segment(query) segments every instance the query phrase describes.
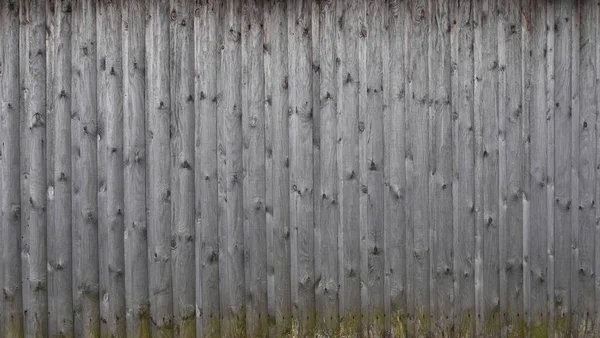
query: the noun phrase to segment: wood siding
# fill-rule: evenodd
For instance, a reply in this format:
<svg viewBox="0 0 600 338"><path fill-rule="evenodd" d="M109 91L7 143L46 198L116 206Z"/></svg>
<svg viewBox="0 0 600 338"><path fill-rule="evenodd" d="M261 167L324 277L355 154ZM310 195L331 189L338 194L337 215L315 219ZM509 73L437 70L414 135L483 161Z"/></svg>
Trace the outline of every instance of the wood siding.
<svg viewBox="0 0 600 338"><path fill-rule="evenodd" d="M0 0L0 337L278 337L335 336L583 337L600 335L600 202L600 29L600 4L587 0L559 1L527 0L250 0Z"/></svg>

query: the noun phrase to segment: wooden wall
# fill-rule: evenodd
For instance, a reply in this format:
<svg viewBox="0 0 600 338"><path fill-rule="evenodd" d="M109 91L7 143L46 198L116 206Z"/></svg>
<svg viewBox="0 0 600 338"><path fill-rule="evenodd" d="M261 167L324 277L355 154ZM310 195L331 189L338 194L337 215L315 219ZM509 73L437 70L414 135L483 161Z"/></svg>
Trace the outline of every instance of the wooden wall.
<svg viewBox="0 0 600 338"><path fill-rule="evenodd" d="M202 337L363 336L386 337L420 336L501 337L590 336L600 333L600 211L600 133L598 98L600 94L600 9L592 0L362 0L238 0L216 1L172 0L1 0L0 5L0 288L0 337Z"/></svg>

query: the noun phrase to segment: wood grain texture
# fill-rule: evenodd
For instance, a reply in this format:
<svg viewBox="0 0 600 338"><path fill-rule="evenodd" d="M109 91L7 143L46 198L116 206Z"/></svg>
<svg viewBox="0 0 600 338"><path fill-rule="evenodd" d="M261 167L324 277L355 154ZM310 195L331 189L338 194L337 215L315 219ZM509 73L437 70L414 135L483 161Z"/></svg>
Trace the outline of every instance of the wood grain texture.
<svg viewBox="0 0 600 338"><path fill-rule="evenodd" d="M267 289L267 274L266 215L265 211L266 195L265 129L265 116L264 112L265 102L264 57L264 14L260 1L249 1L243 3L242 14L242 30L241 34L242 42L242 117L243 151L243 207L246 295L246 331L249 336L266 336L268 332Z"/></svg>
<svg viewBox="0 0 600 338"><path fill-rule="evenodd" d="M384 86L384 93L388 92L386 105L388 109L384 109L385 158L384 163L385 190L384 225L384 254L386 282L385 291L390 304L386 304L386 317L390 319L386 324L386 328L392 335L401 336L406 334L408 312L407 301L408 296L407 287L408 276L407 269L407 253L405 246L409 240L407 236L406 204L406 169L404 164L405 152L405 139L404 135L406 111L405 53L403 53L405 46L404 24L405 20L406 2L400 1L390 1L388 6L389 16L389 51L387 69L387 87Z"/></svg>
<svg viewBox="0 0 600 338"><path fill-rule="evenodd" d="M19 3L15 1L0 3L0 22L4 28L1 33L2 49L0 49L0 84L0 125L2 132L2 182L2 241L2 260L11 263L4 266L1 283L4 299L2 305L2 327L0 333L3 337L14 336L22 336L24 332L23 313L23 304L21 280L22 263L20 258L22 245L21 217L20 154L20 75L19 58L20 54L19 33L20 26L19 15Z"/></svg>
<svg viewBox="0 0 600 338"><path fill-rule="evenodd" d="M72 17L73 30L80 33L72 36L71 46L72 78L71 148L72 180L72 214L74 247L73 253L74 281L73 279L74 317L75 336L96 336L100 334L99 277L98 242L98 186L97 177L98 173L97 152L98 121L97 106L97 75L96 2L89 0L74 2L73 9L81 15Z"/></svg>
<svg viewBox="0 0 600 338"><path fill-rule="evenodd" d="M193 23L193 9L191 0L172 0L170 6L170 31L169 39L171 56L170 61L171 121L171 133L170 138L171 154L170 158L171 170L171 266L173 277L173 300L174 334L181 337L194 336L196 327L195 322L195 270L189 268L195 264L195 178L194 171L196 167L194 141L195 134L194 75L192 71L194 54Z"/></svg>
<svg viewBox="0 0 600 338"><path fill-rule="evenodd" d="M99 113L98 118L98 185L99 230L104 234L99 237L101 308L101 334L105 336L122 337L126 335L126 306L124 273L125 269L123 207L124 207L123 144L123 75L121 30L122 20L121 5L117 2L106 1L99 2L97 23L98 41L98 109Z"/></svg>
<svg viewBox="0 0 600 338"><path fill-rule="evenodd" d="M598 103L598 5L588 0L549 2L536 0L304 1L255 0L49 1L7 0L0 3L0 244L0 337L45 336L393 336L590 336L598 333L599 198Z"/></svg>
<svg viewBox="0 0 600 338"><path fill-rule="evenodd" d="M47 58L46 62L47 72L47 145L48 218L47 229L48 289L48 335L53 336L73 336L72 249L71 195L71 91L71 13L65 11L72 3L48 2L46 8L46 24L51 28L47 35Z"/></svg>
<svg viewBox="0 0 600 338"><path fill-rule="evenodd" d="M270 326L270 335L279 336L291 333L292 314L291 291L290 220L289 167L289 79L288 62L287 3L278 1L266 1L264 10L265 30L264 42L266 49L264 64L265 70L265 106L267 157L267 170L271 175L267 182L267 200L268 255L267 259L269 291L268 290Z"/></svg>
<svg viewBox="0 0 600 338"><path fill-rule="evenodd" d="M195 127L196 219L196 230L195 234L196 242L196 335L202 337L220 337L219 259L219 243L217 203L217 170L217 106L218 100L217 83L219 47L217 43L219 12L218 4L204 1L196 6L194 21L194 38L195 100L196 123Z"/></svg>
<svg viewBox="0 0 600 338"><path fill-rule="evenodd" d="M176 244L172 239L172 216L171 155L170 142L174 135L174 122L171 103L172 99L170 88L170 41L169 26L171 18L170 3L165 0L154 0L147 4L147 14L149 18L147 22L145 60L146 69L145 134L145 142L140 142L140 148L145 145L147 160L145 186L147 211L148 257L150 330L153 336L173 337L173 296L172 249ZM139 153L132 153L129 159L130 163L142 163L146 159Z"/></svg>
<svg viewBox="0 0 600 338"><path fill-rule="evenodd" d="M293 325L300 336L309 335L313 332L315 319L314 306L314 246L313 181L313 123L312 78L311 1L299 1L288 6L288 65L290 73L288 81L289 87L289 155L290 171L289 175L291 247L291 281Z"/></svg>
<svg viewBox="0 0 600 338"><path fill-rule="evenodd" d="M47 315L46 230L46 153L46 115L45 18L45 6L39 6L33 1L20 1L20 19L23 24L20 30L20 67L21 95L20 114L21 120L20 127L21 173L21 223L23 243L22 260L22 277L25 335L38 337L47 335Z"/></svg>
<svg viewBox="0 0 600 338"><path fill-rule="evenodd" d="M132 336L136 337L148 335L150 329L149 322L148 255L148 232L146 214L146 142L145 135L146 87L147 81L144 37L146 29L144 24L146 7L143 1L122 1L122 17L123 113L123 148L122 152L124 183L123 188L124 199L123 210L124 232L123 236L125 261L124 277L125 281L126 313L127 336Z"/></svg>

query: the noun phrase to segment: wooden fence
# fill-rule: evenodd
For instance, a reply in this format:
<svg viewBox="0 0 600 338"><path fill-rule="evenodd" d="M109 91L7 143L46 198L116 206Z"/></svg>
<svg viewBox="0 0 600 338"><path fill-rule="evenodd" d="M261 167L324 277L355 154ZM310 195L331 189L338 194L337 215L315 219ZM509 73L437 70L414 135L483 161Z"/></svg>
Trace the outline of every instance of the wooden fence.
<svg viewBox="0 0 600 338"><path fill-rule="evenodd" d="M600 213L600 125L598 99L600 95L600 10L596 1L492 0L245 1L141 0L2 0L0 7L0 189L1 193L0 260L0 337L201 337L362 336L388 337L415 336L589 336L600 333Z"/></svg>

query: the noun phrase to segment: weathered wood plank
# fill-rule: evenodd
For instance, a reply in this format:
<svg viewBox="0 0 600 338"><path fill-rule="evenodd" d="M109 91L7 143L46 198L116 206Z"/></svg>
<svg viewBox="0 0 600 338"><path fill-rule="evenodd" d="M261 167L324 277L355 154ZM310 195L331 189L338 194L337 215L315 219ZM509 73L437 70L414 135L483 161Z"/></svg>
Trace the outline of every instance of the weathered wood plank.
<svg viewBox="0 0 600 338"><path fill-rule="evenodd" d="M123 186L124 182L123 171L123 72L121 46L121 37L122 11L119 2L105 1L99 3L97 21L98 43L98 63L97 67L98 79L98 138L99 230L104 234L99 237L100 257L101 324L101 332L102 336L122 337L126 336L126 320L124 270L123 208L124 204Z"/></svg>
<svg viewBox="0 0 600 338"><path fill-rule="evenodd" d="M382 42L384 15L383 1L375 0L366 1L365 13L361 28L361 53L359 57L360 68L360 105L358 131L359 137L359 164L361 191L360 197L361 225L361 245L362 315L364 324L362 328L363 334L369 336L382 336L384 332L383 299L384 259L382 252L384 235L383 224L383 173L384 156L383 151L384 144L383 131L383 73Z"/></svg>
<svg viewBox="0 0 600 338"><path fill-rule="evenodd" d="M21 222L23 241L22 264L22 285L24 312L25 336L47 336L47 276L46 261L47 257L46 244L46 189L45 185L46 175L46 133L46 74L45 59L46 55L45 36L45 6L38 6L35 1L22 0L20 6L20 17L22 24L20 31L20 48L21 114L21 142L20 146L21 156Z"/></svg>
<svg viewBox="0 0 600 338"><path fill-rule="evenodd" d="M196 306L197 312L196 335L200 337L219 337L220 333L219 266L219 238L218 233L217 192L217 76L218 54L217 35L219 20L219 9L218 4L206 1L202 1L196 9L194 21L195 49L194 60L196 78L194 99L196 112L195 143L196 175L196 244Z"/></svg>
<svg viewBox="0 0 600 338"><path fill-rule="evenodd" d="M146 130L145 135L147 156L146 177L146 191L148 240L150 327L153 336L165 336L169 337L173 335L173 284L171 258L172 201L171 184L171 156L170 141L173 136L175 119L171 118L172 113L170 85L170 36L169 32L170 14L170 5L168 0L153 0L148 5L147 12L148 18L146 33L146 93L145 109ZM132 158L128 158L130 165L145 160L136 153Z"/></svg>
<svg viewBox="0 0 600 338"><path fill-rule="evenodd" d="M576 180L578 187L578 200L577 204L578 218L578 237L573 240L578 252L577 265L572 266L577 285L577 310L576 319L573 324L576 334L580 337L593 335L593 314L595 310L595 300L589 296L595 293L594 274L597 271L594 266L595 244L594 236L595 230L594 183L596 179L595 172L596 161L595 157L596 137L595 127L597 116L596 75L594 70L596 66L595 53L597 21L597 4L586 1L579 1L578 6L579 18L574 20L579 30L579 40L573 40L572 49L578 52L579 59L572 62L579 62L579 71L573 79L577 82L579 88L577 98L578 102L574 102L574 109L578 110L578 121L573 119L574 141L578 155L574 160L578 169ZM580 136L575 140L576 130Z"/></svg>
<svg viewBox="0 0 600 338"><path fill-rule="evenodd" d="M242 74L242 118L243 140L243 170L244 174L243 185L244 233L246 296L246 331L249 336L268 336L267 290L266 217L265 211L266 193L265 134L265 116L264 112L265 98L264 60L263 56L264 44L264 28L262 7L258 0L244 2L242 10L242 56L241 60Z"/></svg>
<svg viewBox="0 0 600 338"><path fill-rule="evenodd" d="M531 71L529 79L531 86L531 100L525 104L529 104L531 137L530 146L530 169L526 174L530 175L530 207L529 268L524 271L524 276L529 274L530 286L529 302L530 306L529 328L532 336L539 335L546 336L548 331L547 294L548 273L547 238L548 207L547 203L548 187L548 156L546 146L547 136L547 116L549 108L546 101L547 51L545 20L546 13L544 2L534 0L529 3L529 7L524 9L530 12L531 38Z"/></svg>
<svg viewBox="0 0 600 338"><path fill-rule="evenodd" d="M547 302L548 322L548 333L553 334L555 327L554 287L555 283L555 257L554 212L555 207L554 192L555 187L554 166L555 157L554 152L554 142L555 133L554 128L555 112L555 102L554 97L555 83L554 60L555 56L554 49L554 29L550 29L554 24L555 19L554 7L554 3L546 3L546 11L545 15L547 44L546 67L547 67L546 78L546 118L547 122L546 126L547 162L547 204L547 248L548 280L546 298Z"/></svg>
<svg viewBox="0 0 600 338"><path fill-rule="evenodd" d="M320 181L318 195L320 207L318 223L320 227L320 253L315 264L320 268L316 273L316 279L318 283L315 289L317 309L317 327L320 333L334 336L339 334L338 307L339 302L338 287L339 282L338 273L338 241L337 232L340 225L338 181L337 170L337 131L338 125L337 121L336 100L337 95L336 88L335 39L336 29L334 0L320 3L319 12L321 20L319 28L320 73L319 94L319 129L321 133L319 165Z"/></svg>
<svg viewBox="0 0 600 338"><path fill-rule="evenodd" d="M12 336L19 337L24 335L22 290L21 285L22 263L21 257L22 237L21 225L20 146L20 84L19 59L20 54L19 37L19 11L20 5L17 0L0 2L0 22L3 28L0 33L2 46L0 50L0 127L3 135L1 151L3 155L1 204L2 216L2 233L1 248L2 260L10 263L3 267L3 271L1 285L4 298L2 308L3 321L0 330L0 336Z"/></svg>
<svg viewBox="0 0 600 338"><path fill-rule="evenodd" d="M122 13L123 117L123 146L122 155L124 178L123 186L124 202L123 206L124 228L124 260L125 297L126 301L126 326L127 336L139 337L149 335L150 330L149 309L148 266L148 233L146 215L146 178L145 99L146 95L145 25L146 7L143 1L123 1L121 3Z"/></svg>
<svg viewBox="0 0 600 338"><path fill-rule="evenodd" d="M221 327L221 334L231 336L245 335L246 331L245 310L245 292L243 212L242 132L241 61L241 2L237 0L231 0L224 3L223 30L221 46L220 70L223 75L219 77L219 91L222 96L218 106L219 119L218 123L220 160L219 174L221 206L219 221L220 246L224 257L220 262L224 265L220 268L221 278L221 304L223 323Z"/></svg>
<svg viewBox="0 0 600 338"><path fill-rule="evenodd" d="M389 40L388 63L383 65L388 68L387 84L387 107L384 111L384 131L385 139L384 150L385 154L384 169L385 200L384 215L384 237L385 285L386 298L390 301L386 306L386 317L390 319L386 324L386 328L394 336L404 336L406 331L408 311L407 304L407 252L404 245L410 241L407 237L405 204L406 198L405 143L404 133L405 129L405 53L403 53L405 46L404 26L405 20L406 2L391 0L388 5L389 30L388 34ZM345 238L339 238L345 242Z"/></svg>
<svg viewBox="0 0 600 338"><path fill-rule="evenodd" d="M474 194L474 160L473 103L472 99L473 87L473 36L472 5L470 1L458 1L453 4L452 13L454 25L451 29L451 37L453 45L452 62L454 68L452 77L453 145L454 152L453 161L454 246L455 306L455 328L459 336L472 336L475 330L474 273Z"/></svg>
<svg viewBox="0 0 600 338"><path fill-rule="evenodd" d="M430 231L433 235L433 243L430 242L431 279L435 283L431 288L430 300L432 325L431 330L434 335L438 336L449 331L452 324L453 299L452 250L452 215L453 209L452 186L452 158L453 154L452 143L451 102L451 84L450 29L449 4L445 1L430 0L429 4L431 13L426 14L430 27L428 50L428 70L429 128L429 171L432 176L429 180L429 193Z"/></svg>
<svg viewBox="0 0 600 338"><path fill-rule="evenodd" d="M288 6L288 36L289 101L290 112L289 117L290 205L292 301L293 324L299 335L303 336L311 334L314 329L314 259L313 170L313 106L312 97L312 58L311 1L299 1Z"/></svg>
<svg viewBox="0 0 600 338"><path fill-rule="evenodd" d="M482 115L482 147L476 155L483 158L481 195L482 201L478 206L483 217L478 217L476 223L480 230L481 241L483 246L482 266L482 273L476 285L482 288L483 299L479 298L480 310L477 315L479 334L486 336L500 336L499 281L499 246L498 198L499 194L498 187L498 75L499 68L498 62L497 2L492 0L482 2L479 6L479 13L475 15L481 31L479 35L480 39L479 51L475 53L475 81L476 86L475 99L480 104L475 109L476 114ZM479 128L475 129L479 133Z"/></svg>
<svg viewBox="0 0 600 338"><path fill-rule="evenodd" d="M194 95L194 72L192 72L194 52L193 27L193 9L191 0L171 0L170 9L170 22L169 49L171 54L170 61L171 121L170 141L171 153L171 238L171 266L173 277L173 302L174 332L176 336L186 337L195 335L195 270L190 268L195 263L195 177L194 172L196 165L194 147L195 128Z"/></svg>
<svg viewBox="0 0 600 338"><path fill-rule="evenodd" d="M571 212L572 208L571 193L571 173L572 169L571 160L571 117L572 113L571 100L571 52L572 2L558 2L556 6L554 16L554 83L554 181L555 185L554 194L555 203L554 212L554 230L555 270L554 291L554 309L556 317L554 331L556 335L563 336L571 332L572 325L571 314L570 276L571 254Z"/></svg>
<svg viewBox="0 0 600 338"><path fill-rule="evenodd" d="M73 28L78 34L72 35L72 112L71 117L72 187L72 219L74 231L73 241L74 293L74 316L75 336L95 336L100 335L98 245L97 132L97 121L96 40L96 3L89 0L73 2Z"/></svg>
<svg viewBox="0 0 600 338"><path fill-rule="evenodd" d="M428 199L429 171L429 127L428 65L426 61L428 54L428 35L429 29L426 8L428 8L426 1L416 1L408 4L405 24L407 37L406 48L408 57L407 68L407 88L406 145L407 215L408 238L407 255L409 262L410 275L408 303L409 313L409 334L424 335L431 329L428 324L430 312L429 267L429 235L430 227Z"/></svg>
<svg viewBox="0 0 600 338"><path fill-rule="evenodd" d="M47 252L48 266L48 336L73 336L72 252L71 193L71 47L71 1L61 2L49 1L46 5L46 24L49 28L46 38L47 97L47 171L48 193Z"/></svg>
<svg viewBox="0 0 600 338"><path fill-rule="evenodd" d="M359 257L360 238L359 227L359 185L358 122L358 94L359 82L358 41L360 39L359 4L352 1L345 2L339 1L336 5L336 21L338 25L338 33L336 37L337 54L336 63L339 58L336 80L338 88L337 102L338 124L338 169L340 201L340 223L338 239L341 243L339 247L339 262L340 296L339 310L340 316L340 335L355 335L360 333L360 318L361 304L360 300Z"/></svg>
<svg viewBox="0 0 600 338"><path fill-rule="evenodd" d="M287 3L278 1L265 1L265 45L267 49L264 64L265 70L266 114L270 120L270 128L266 139L271 138L271 147L267 147L267 160L272 152L272 157L270 186L266 189L271 201L267 203L267 217L271 216L272 220L268 231L270 238L268 248L269 300L274 300L269 305L269 315L273 324L270 330L271 336L278 336L289 334L291 329L291 317L290 224L289 214L290 210L289 177L289 142L288 99L289 79L288 64Z"/></svg>

